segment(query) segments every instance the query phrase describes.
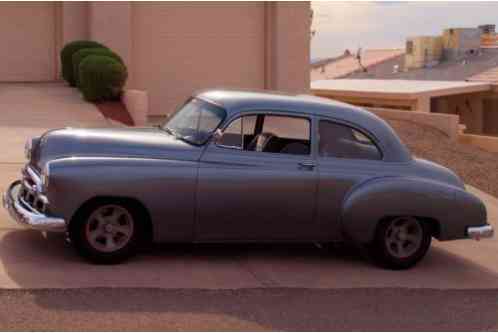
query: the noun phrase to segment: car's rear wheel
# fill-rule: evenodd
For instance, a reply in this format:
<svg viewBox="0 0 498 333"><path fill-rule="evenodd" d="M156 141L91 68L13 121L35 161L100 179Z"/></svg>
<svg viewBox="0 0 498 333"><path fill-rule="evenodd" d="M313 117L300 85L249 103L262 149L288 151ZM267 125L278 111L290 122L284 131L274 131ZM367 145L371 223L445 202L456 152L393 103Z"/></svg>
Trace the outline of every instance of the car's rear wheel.
<svg viewBox="0 0 498 333"><path fill-rule="evenodd" d="M134 208L119 201L109 201L92 204L82 209L71 223L69 230L69 236L77 251L83 256L93 262L103 264L119 263L135 254L137 250L142 230L138 221L139 216Z"/></svg>
<svg viewBox="0 0 498 333"><path fill-rule="evenodd" d="M407 269L417 264L425 255L430 247L432 235L430 225L421 220L414 217L406 216L408 217L397 217L385 220L380 223L377 229L375 240L373 246L374 258L377 264L383 267L391 269Z"/></svg>

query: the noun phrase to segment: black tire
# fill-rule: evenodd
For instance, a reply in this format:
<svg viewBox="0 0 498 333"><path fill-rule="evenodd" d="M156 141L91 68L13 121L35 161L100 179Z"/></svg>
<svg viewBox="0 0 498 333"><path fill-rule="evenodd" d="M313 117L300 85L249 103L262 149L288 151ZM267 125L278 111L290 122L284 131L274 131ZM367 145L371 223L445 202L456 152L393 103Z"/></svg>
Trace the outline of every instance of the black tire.
<svg viewBox="0 0 498 333"><path fill-rule="evenodd" d="M126 201L118 200L103 200L94 202L82 207L72 220L69 227L69 237L74 247L81 256L93 263L100 264L116 264L122 262L136 254L143 238L144 232L143 224L139 223L140 215L140 211L133 205ZM92 241L95 245L97 241L89 239L89 230L92 224L96 220L91 219L95 213L106 209L106 207L119 207L122 211L127 212L132 219L132 231L120 245L116 246L116 250L102 250L92 245ZM101 246L105 247L106 239Z"/></svg>
<svg viewBox="0 0 498 333"><path fill-rule="evenodd" d="M396 270L408 269L416 265L425 255L430 247L432 236L432 229L429 224L419 219L412 217L396 217L381 221L377 227L375 239L372 245L372 251L374 262L381 267ZM399 231L397 235L393 236L393 231L396 223L400 224L403 219L410 222L409 226L415 230L414 235L417 234L417 241L410 244L410 241L403 239L399 239ZM399 242L412 247L405 253L399 253L395 254L399 248ZM398 245L394 246L387 245L395 243L398 242ZM397 240L392 241L393 237Z"/></svg>

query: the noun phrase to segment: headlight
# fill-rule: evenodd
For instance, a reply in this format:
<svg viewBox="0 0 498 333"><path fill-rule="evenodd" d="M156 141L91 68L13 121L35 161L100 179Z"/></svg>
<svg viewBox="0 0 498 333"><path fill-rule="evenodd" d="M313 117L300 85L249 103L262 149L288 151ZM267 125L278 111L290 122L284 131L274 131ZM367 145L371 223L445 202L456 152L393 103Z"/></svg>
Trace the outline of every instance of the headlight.
<svg viewBox="0 0 498 333"><path fill-rule="evenodd" d="M41 173L40 181L41 179L42 192L46 191L47 187L48 189L50 174L50 163L47 163L43 169Z"/></svg>
<svg viewBox="0 0 498 333"><path fill-rule="evenodd" d="M29 160L31 159L31 154L33 146L33 141L30 137L26 142L24 148L25 157Z"/></svg>

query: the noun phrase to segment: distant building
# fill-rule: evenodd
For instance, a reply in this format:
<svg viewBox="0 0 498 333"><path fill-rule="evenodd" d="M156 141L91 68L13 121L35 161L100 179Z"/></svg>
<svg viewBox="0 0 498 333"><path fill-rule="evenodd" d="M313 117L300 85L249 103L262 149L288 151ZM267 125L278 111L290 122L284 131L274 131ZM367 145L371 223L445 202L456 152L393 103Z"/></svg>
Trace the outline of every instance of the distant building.
<svg viewBox="0 0 498 333"><path fill-rule="evenodd" d="M436 65L441 61L443 53L443 38L439 36L420 36L416 37L408 38L406 42L404 69L415 69L427 67L432 67Z"/></svg>

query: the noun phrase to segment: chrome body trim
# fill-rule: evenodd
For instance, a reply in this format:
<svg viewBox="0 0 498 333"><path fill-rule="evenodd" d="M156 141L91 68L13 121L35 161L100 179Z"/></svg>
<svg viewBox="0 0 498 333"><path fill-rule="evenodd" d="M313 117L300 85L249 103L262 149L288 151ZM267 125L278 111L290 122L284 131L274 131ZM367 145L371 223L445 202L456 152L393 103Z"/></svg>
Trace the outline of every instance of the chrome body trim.
<svg viewBox="0 0 498 333"><path fill-rule="evenodd" d="M39 175L29 166L27 166L24 170L33 181L34 182L36 187L34 190L37 191L41 192L42 188L43 188L41 179Z"/></svg>
<svg viewBox="0 0 498 333"><path fill-rule="evenodd" d="M62 232L66 232L66 224L64 219L55 217L48 216L37 211L26 203L18 194L19 187L21 186L22 182L18 180L10 185L6 193L3 194L2 199L3 206L6 208L12 218L18 223L26 227L41 231Z"/></svg>
<svg viewBox="0 0 498 333"><path fill-rule="evenodd" d="M476 227L468 227L467 229L467 233L468 237L475 240L479 240L482 238L492 238L494 235L494 231L492 226L488 224Z"/></svg>

